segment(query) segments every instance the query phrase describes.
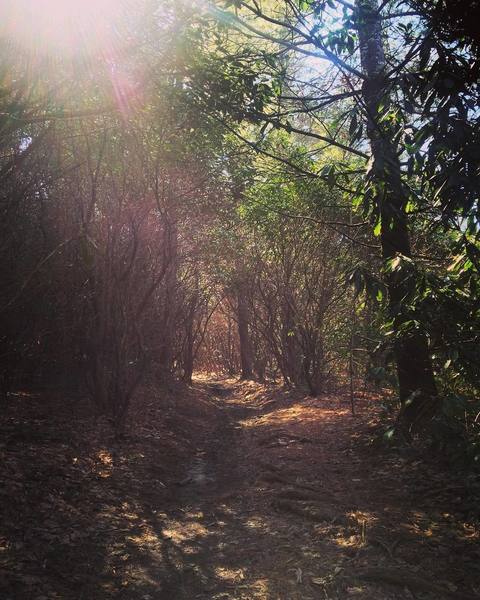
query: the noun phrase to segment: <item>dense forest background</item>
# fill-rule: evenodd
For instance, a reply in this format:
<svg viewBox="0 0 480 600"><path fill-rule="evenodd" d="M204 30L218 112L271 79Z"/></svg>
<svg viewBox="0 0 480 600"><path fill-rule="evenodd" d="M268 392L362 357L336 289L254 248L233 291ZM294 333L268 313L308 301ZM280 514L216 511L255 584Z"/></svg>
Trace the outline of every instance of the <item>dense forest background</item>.
<svg viewBox="0 0 480 600"><path fill-rule="evenodd" d="M157 2L148 0L68 6L53 1L4 3L2 8L0 122L1 237L0 348L2 396L5 402L19 388L65 387L91 399L98 411L110 415L119 434L124 430L131 400L143 381L191 380L194 370L283 382L287 386L306 386L312 395L347 384L352 405L357 387L376 385L394 390L390 409L397 413L396 430L406 438L426 428L466 457L476 459L479 451L479 220L478 181L480 156L478 100L479 42L473 27L479 4L450 1L297 1Z"/></svg>
<svg viewBox="0 0 480 600"><path fill-rule="evenodd" d="M5 600L413 600L473 600L480 597L480 218L479 1L447 0L1 0L0 17L0 597Z"/></svg>

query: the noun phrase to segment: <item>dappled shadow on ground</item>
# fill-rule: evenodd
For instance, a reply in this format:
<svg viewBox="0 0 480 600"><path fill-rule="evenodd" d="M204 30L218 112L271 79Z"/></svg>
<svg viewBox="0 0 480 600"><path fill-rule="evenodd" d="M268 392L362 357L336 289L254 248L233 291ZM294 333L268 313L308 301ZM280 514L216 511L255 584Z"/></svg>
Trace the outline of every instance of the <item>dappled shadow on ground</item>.
<svg viewBox="0 0 480 600"><path fill-rule="evenodd" d="M36 397L9 406L2 422L2 471L4 482L0 561L2 599L93 599L110 598L154 600L196 599L283 600L333 599L403 599L475 598L478 575L478 523L475 498L464 496L465 484L430 461L424 462L402 450L368 450L365 443L377 418L375 399L358 400L358 417L353 418L341 398L303 398L297 393L250 383L197 381L191 389L178 388L159 398L150 389L133 409L135 426L121 445L113 443L106 423L80 418L71 426L68 411L52 422L52 407Z"/></svg>
<svg viewBox="0 0 480 600"><path fill-rule="evenodd" d="M376 411L371 402L358 402L359 418L352 418L342 400L326 397L319 399L306 399L245 421L257 445L266 449L268 460L263 466L272 472L261 478L269 484L264 492L271 497L271 505L301 522L311 521L310 548L315 547L323 559L313 562L303 561L310 572L318 573L320 565L324 572L310 577L310 582L322 584L333 599L354 596L369 598L418 597L475 597L474 583L478 575L477 559L478 525L475 499L458 498L459 491L466 485L428 461L420 462L416 456L397 450L365 451L365 442L376 419ZM466 581L470 577L471 587Z"/></svg>

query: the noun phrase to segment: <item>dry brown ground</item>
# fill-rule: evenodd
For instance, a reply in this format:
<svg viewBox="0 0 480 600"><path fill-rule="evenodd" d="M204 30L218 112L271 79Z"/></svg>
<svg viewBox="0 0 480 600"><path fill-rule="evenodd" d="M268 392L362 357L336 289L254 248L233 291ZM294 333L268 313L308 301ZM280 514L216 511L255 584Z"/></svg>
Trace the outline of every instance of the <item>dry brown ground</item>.
<svg viewBox="0 0 480 600"><path fill-rule="evenodd" d="M405 599L473 599L480 595L480 561L477 482L404 450L373 448L368 444L378 417L378 398L357 400L358 416L351 417L346 401L337 397L307 398L295 393L251 383L197 379L191 389L177 388L163 394L147 389L132 413L133 426L123 443L114 442L107 423L77 413L76 402L44 395L12 395L0 418L0 509L0 599L5 600L92 600L113 598L139 600L210 599L214 600Z"/></svg>

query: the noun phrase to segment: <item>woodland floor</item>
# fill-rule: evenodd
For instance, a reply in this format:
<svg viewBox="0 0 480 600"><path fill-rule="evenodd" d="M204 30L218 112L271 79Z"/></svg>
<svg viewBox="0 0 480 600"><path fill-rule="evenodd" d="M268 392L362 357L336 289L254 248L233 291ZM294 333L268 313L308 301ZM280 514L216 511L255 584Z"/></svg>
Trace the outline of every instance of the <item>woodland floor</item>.
<svg viewBox="0 0 480 600"><path fill-rule="evenodd" d="M478 481L405 450L379 448L370 444L380 409L378 399L372 396L357 401L358 416L351 417L347 401L337 397L305 398L299 394L257 384L197 379L191 389L179 388L161 396L147 389L132 413L132 428L124 442L115 443L106 422L77 413L77 403L54 395L18 393L11 396L0 417L0 509L0 596L1 600L94 599L170 600L195 599L229 600L388 599L468 599L480 597L480 554L478 516Z"/></svg>

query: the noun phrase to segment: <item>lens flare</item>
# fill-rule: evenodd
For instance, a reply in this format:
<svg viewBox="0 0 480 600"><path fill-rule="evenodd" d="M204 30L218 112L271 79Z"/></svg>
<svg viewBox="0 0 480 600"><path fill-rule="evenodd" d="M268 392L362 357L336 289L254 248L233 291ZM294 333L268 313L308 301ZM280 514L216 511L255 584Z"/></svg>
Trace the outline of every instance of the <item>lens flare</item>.
<svg viewBox="0 0 480 600"><path fill-rule="evenodd" d="M0 12L0 31L3 38L27 51L37 54L58 55L63 57L94 54L114 45L121 32L122 25L125 21L127 4L122 0L7 0L1 3Z"/></svg>
<svg viewBox="0 0 480 600"><path fill-rule="evenodd" d="M76 106L77 96L74 86L64 86L64 81L73 78L81 85L97 86L105 97L105 103L114 105L122 115L127 117L143 103L143 77L138 67L133 67L130 58L138 41L136 37L138 19L142 19L145 0L0 0L0 46L7 49L8 56L13 57L10 79L31 82L44 82L50 99L64 106Z"/></svg>

